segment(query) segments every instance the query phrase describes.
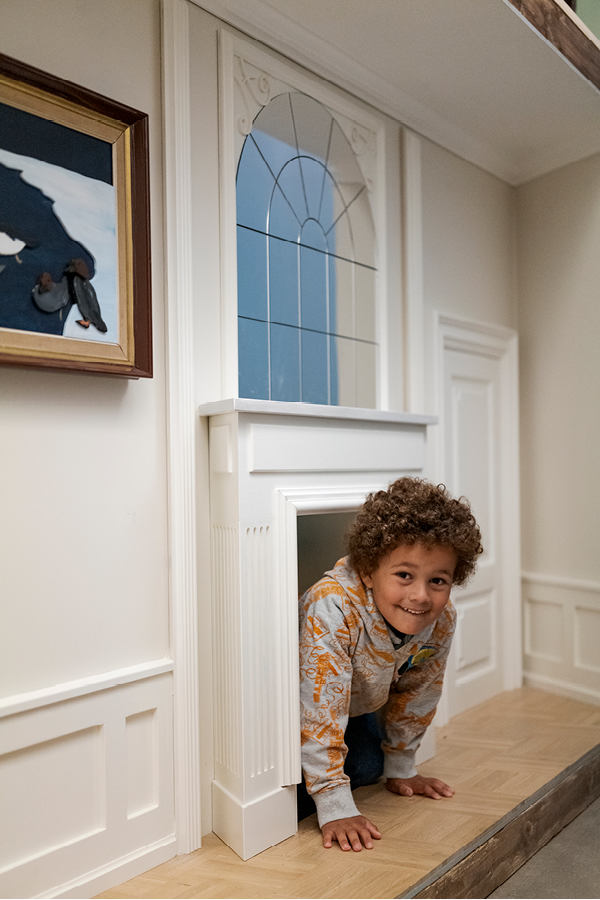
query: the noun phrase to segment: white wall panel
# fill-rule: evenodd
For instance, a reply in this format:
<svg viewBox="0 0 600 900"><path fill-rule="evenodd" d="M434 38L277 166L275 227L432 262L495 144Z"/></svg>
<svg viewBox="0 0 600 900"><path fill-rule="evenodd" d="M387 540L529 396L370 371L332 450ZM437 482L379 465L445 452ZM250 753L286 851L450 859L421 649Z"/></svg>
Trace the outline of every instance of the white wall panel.
<svg viewBox="0 0 600 900"><path fill-rule="evenodd" d="M132 818L156 807L159 795L158 732L157 709L153 708L126 717L125 732L127 759L127 817Z"/></svg>
<svg viewBox="0 0 600 900"><path fill-rule="evenodd" d="M456 676L459 682L467 677L475 677L494 667L495 661L495 648L496 614L493 590L476 595L458 605L458 619L456 641Z"/></svg>
<svg viewBox="0 0 600 900"><path fill-rule="evenodd" d="M28 859L41 856L72 842L86 838L106 828L106 794L105 789L106 759L102 724L46 740L0 756L0 806L3 810L0 843L1 865L20 865Z"/></svg>
<svg viewBox="0 0 600 900"><path fill-rule="evenodd" d="M0 487L0 563L4 619L0 639L0 774L4 791L1 818L10 828L0 844L2 895L21 896L97 892L174 853L171 754L172 747L171 674L157 675L164 667L150 665L169 653L166 397L163 270L163 180L160 0L131 3L109 0L81 4L78 0L2 0L1 52L145 112L149 115L154 378L133 381L67 372L0 367L0 465L5 476ZM127 774L127 744L140 763ZM143 813L143 806L157 789L156 807ZM150 746L149 711L154 709L154 744ZM151 787L148 773L151 768L160 775Z"/></svg>
<svg viewBox="0 0 600 900"><path fill-rule="evenodd" d="M165 673L112 687L109 672L104 686L100 680L87 694L9 714L0 718L0 805L2 810L0 840L0 894L5 897L56 896L88 896L158 864L174 854L172 719L172 674Z"/></svg>
<svg viewBox="0 0 600 900"><path fill-rule="evenodd" d="M574 612L575 624L575 632L574 661L577 668L584 669L600 674L600 609L591 608L576 604Z"/></svg>
<svg viewBox="0 0 600 900"><path fill-rule="evenodd" d="M556 662L561 662L563 658L563 649L564 627L563 620L564 608L562 604L544 601L528 596L525 608L525 651L529 656Z"/></svg>
<svg viewBox="0 0 600 900"><path fill-rule="evenodd" d="M527 683L589 702L600 703L600 583L561 578L534 573L525 573L523 580L523 597L525 628L525 658L524 675Z"/></svg>

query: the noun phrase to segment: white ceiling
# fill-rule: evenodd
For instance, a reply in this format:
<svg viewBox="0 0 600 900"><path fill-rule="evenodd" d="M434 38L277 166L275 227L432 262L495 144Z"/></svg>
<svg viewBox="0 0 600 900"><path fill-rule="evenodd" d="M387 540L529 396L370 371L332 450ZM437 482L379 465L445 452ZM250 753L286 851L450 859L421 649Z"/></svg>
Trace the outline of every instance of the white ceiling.
<svg viewBox="0 0 600 900"><path fill-rule="evenodd" d="M600 94L504 0L194 0L194 2L349 90L410 127L510 183L517 184L600 151Z"/></svg>

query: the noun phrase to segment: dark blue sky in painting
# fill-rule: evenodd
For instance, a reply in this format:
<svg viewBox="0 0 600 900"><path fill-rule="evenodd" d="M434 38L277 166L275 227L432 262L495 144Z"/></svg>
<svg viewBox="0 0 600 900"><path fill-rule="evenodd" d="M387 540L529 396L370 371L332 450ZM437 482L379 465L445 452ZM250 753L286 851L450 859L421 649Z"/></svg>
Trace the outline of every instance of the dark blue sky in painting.
<svg viewBox="0 0 600 900"><path fill-rule="evenodd" d="M0 103L0 147L10 152L35 158L109 184L113 185L112 144L81 132L7 105Z"/></svg>
<svg viewBox="0 0 600 900"><path fill-rule="evenodd" d="M0 327L58 335L62 334L69 308L50 313L41 311L32 300L32 291L40 275L46 271L55 283L61 282L65 268L72 259L83 259L92 277L95 271L95 261L86 248L70 236L54 212L52 200L40 190L24 181L19 171L0 164L0 231L25 245L18 253L0 256Z"/></svg>

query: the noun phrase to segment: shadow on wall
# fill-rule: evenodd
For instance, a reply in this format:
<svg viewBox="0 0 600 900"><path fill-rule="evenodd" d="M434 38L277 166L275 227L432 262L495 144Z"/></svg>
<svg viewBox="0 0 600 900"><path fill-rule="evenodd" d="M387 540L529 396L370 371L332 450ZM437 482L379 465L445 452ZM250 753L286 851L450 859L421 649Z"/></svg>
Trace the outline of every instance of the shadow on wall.
<svg viewBox="0 0 600 900"><path fill-rule="evenodd" d="M355 509L347 512L327 513L302 516L298 516L297 523L298 547L298 588L300 595L322 577L325 572L333 568L338 559L346 555L345 536L356 515Z"/></svg>

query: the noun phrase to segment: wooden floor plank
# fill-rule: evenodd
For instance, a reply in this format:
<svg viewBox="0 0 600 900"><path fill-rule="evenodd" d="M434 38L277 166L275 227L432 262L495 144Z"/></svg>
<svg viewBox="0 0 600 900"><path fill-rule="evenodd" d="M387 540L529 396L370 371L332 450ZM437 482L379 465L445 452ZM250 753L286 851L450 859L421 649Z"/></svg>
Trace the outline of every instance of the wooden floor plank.
<svg viewBox="0 0 600 900"><path fill-rule="evenodd" d="M424 774L438 776L456 788L454 798L435 801L422 797L404 798L389 793L382 784L363 788L354 793L360 810L378 824L384 836L371 851L344 853L336 847L324 850L314 816L302 822L297 835L245 862L213 835L204 837L202 850L174 859L98 896L107 900L153 898L278 898L397 897L427 876L448 858L468 845L600 742L600 708L529 688L505 693L454 718L447 727L437 731L437 756L418 768Z"/></svg>
<svg viewBox="0 0 600 900"><path fill-rule="evenodd" d="M504 882L600 795L600 743L583 757L522 803L473 842L462 849L401 896L405 898L485 898Z"/></svg>

